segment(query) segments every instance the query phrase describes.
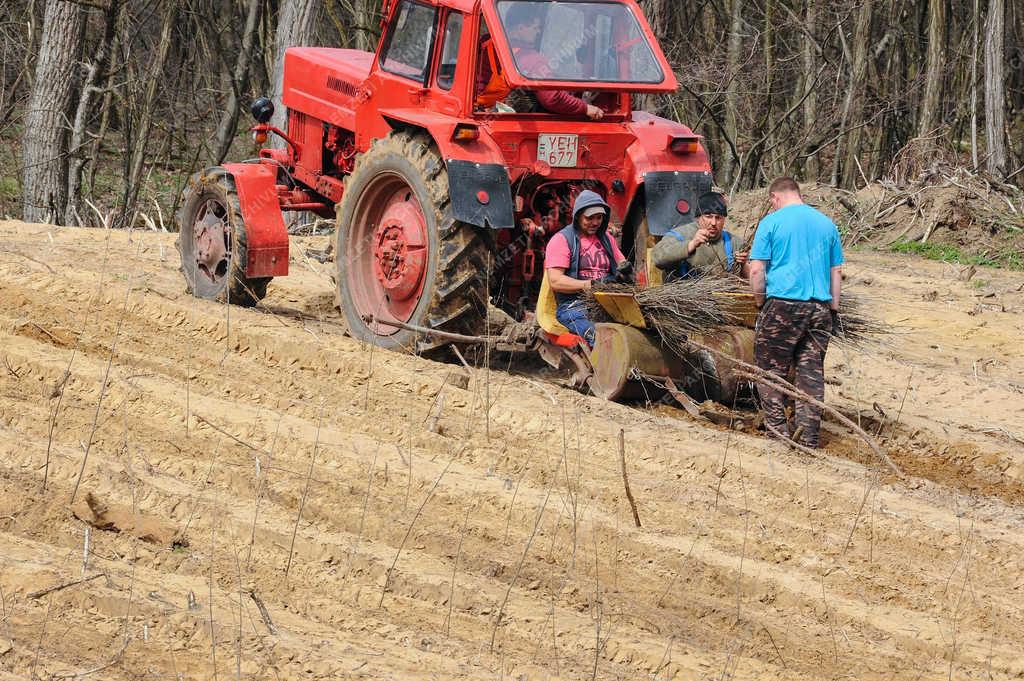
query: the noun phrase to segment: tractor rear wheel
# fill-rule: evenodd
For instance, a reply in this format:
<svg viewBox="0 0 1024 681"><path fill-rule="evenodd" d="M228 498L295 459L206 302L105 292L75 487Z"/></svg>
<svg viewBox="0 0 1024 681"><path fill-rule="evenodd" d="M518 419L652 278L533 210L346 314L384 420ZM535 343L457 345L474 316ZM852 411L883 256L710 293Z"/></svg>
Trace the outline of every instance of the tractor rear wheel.
<svg viewBox="0 0 1024 681"><path fill-rule="evenodd" d="M197 173L189 179L178 215L179 235L176 244L181 260L181 269L186 281L187 291L200 298L221 301L248 307L256 304L265 296L271 277L250 278L245 275L247 248L246 230L233 178L230 172L218 166Z"/></svg>
<svg viewBox="0 0 1024 681"><path fill-rule="evenodd" d="M448 341L423 339L417 332L388 325L389 320L436 330L477 336L485 331L487 304L485 268L488 248L474 226L456 221L451 211L447 168L435 145L428 137L396 131L384 139L375 140L370 149L359 157L352 174L346 179L344 195L337 209L337 300L353 336L383 347L423 353L448 345Z"/></svg>

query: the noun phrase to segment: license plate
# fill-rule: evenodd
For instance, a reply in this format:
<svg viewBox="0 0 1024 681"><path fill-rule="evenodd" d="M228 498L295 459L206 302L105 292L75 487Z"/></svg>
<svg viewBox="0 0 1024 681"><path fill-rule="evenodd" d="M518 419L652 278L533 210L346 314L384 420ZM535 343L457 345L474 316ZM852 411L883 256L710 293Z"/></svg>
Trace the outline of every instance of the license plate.
<svg viewBox="0 0 1024 681"><path fill-rule="evenodd" d="M538 140L538 161L542 161L553 167L573 168L577 166L578 158L578 135L572 134L540 134Z"/></svg>

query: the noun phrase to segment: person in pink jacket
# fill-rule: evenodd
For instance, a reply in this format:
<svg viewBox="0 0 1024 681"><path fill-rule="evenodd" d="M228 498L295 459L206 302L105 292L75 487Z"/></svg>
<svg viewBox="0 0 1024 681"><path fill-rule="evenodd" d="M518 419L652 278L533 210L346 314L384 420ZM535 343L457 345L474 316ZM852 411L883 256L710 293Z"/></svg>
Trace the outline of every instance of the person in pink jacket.
<svg viewBox="0 0 1024 681"><path fill-rule="evenodd" d="M541 16L527 4L516 4L509 9L503 23L518 69L524 76L541 80L551 77L553 70L547 58L535 48L541 25ZM567 91L555 90L540 90L528 92L512 93L512 100L534 100L538 109L552 113L566 115L586 116L592 120L598 120L603 117L604 111ZM494 78L493 70L488 59L482 59L477 90L481 93ZM529 105L515 106L516 110L534 108Z"/></svg>

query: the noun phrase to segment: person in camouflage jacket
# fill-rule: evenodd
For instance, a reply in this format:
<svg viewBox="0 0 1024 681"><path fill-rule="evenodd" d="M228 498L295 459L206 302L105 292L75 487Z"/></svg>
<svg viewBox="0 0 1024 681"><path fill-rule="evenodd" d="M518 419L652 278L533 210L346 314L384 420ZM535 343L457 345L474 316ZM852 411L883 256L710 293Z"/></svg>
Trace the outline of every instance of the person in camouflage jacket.
<svg viewBox="0 0 1024 681"><path fill-rule="evenodd" d="M735 242L732 234L724 229L727 215L727 206L723 195L716 192L709 192L699 197L696 208L697 222L677 226L668 232L652 249L651 258L654 265L665 272L664 281L737 271L744 277L747 273L747 252L741 250Z"/></svg>

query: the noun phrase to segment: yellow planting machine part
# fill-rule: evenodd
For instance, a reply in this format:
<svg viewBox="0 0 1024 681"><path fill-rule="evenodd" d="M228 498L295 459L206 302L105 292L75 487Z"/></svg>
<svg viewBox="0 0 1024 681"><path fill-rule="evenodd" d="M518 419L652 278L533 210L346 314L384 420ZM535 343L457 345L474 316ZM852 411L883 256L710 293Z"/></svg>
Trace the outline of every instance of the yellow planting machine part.
<svg viewBox="0 0 1024 681"><path fill-rule="evenodd" d="M734 375L734 366L726 357L753 363L754 328L757 312L751 294L728 294L730 311L743 325L721 327L713 331L690 336L695 343L691 351L681 356L666 347L654 333L647 329L642 313L633 295L626 293L596 292L595 297L616 323L597 323L596 341L589 358L593 369L590 386L595 395L609 399L652 399L667 391L675 393L684 392L697 400L708 399L729 404L742 394L743 380ZM718 352L708 352L707 347Z"/></svg>

